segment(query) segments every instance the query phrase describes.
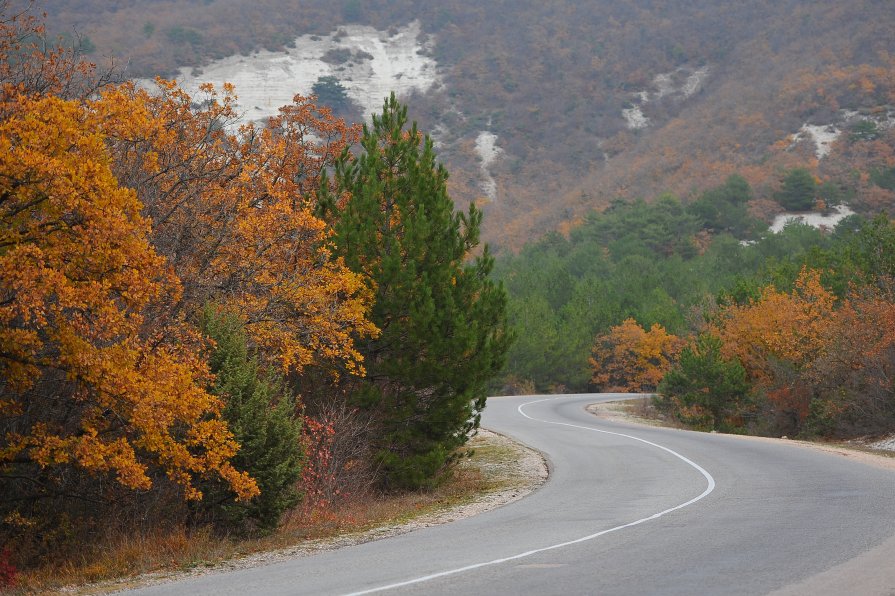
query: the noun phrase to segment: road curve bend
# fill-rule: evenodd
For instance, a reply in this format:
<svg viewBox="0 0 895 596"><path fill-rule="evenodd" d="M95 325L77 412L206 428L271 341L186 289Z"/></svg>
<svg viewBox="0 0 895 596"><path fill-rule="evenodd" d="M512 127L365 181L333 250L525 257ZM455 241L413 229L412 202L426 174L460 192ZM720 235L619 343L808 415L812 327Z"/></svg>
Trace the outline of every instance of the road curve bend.
<svg viewBox="0 0 895 596"><path fill-rule="evenodd" d="M202 576L134 591L139 594L491 594L796 594L841 593L839 586L846 586L851 594L895 594L895 472L789 443L606 422L584 411L587 404L624 398L617 394L503 397L489 399L482 426L511 436L543 452L550 462L551 478L544 487L520 501L474 517L377 541L254 568Z"/></svg>

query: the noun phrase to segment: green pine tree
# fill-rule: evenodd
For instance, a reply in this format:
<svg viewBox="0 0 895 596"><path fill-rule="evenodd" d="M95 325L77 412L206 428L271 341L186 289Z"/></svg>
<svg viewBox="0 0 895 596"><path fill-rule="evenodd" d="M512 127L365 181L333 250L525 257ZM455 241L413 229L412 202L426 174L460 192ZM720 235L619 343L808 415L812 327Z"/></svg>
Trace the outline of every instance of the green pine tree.
<svg viewBox="0 0 895 596"><path fill-rule="evenodd" d="M501 370L511 338L506 325L506 297L503 287L488 279L494 262L486 245L478 258L467 260L478 243L482 214L472 205L468 213L456 212L446 190L447 170L437 163L431 140L418 133L415 123L407 129L407 108L399 104L392 93L380 115L374 115L372 127L365 127L360 156L344 157L334 173L339 192L349 191L351 199L337 213L329 212L334 220L336 250L351 269L364 275L376 300L370 317L381 330L380 337L361 343L367 375L351 390L356 403L374 417L379 431L374 447L386 487L418 487L436 483L479 422L485 404L487 383ZM322 204L334 210L335 201L324 196Z"/></svg>
<svg viewBox="0 0 895 596"><path fill-rule="evenodd" d="M241 448L231 462L238 470L247 472L257 481L261 494L249 502L236 502L234 494L220 482L204 486L203 508L218 522L238 531L253 527L265 532L275 529L283 513L299 501L296 484L300 476L304 457L300 441L301 419L296 413L295 400L279 376L264 372L247 347L247 338L238 319L232 316L219 314L210 306L203 312L202 331L216 343L209 360L210 368L217 378L212 391L224 401L223 415Z"/></svg>
<svg viewBox="0 0 895 596"><path fill-rule="evenodd" d="M664 377L658 387L657 405L666 409L671 409L680 420L701 430L736 430L738 425L733 421L748 408L750 386L744 369L738 359L725 359L721 352L721 340L711 334L701 334L693 344L683 349L678 362Z"/></svg>
<svg viewBox="0 0 895 596"><path fill-rule="evenodd" d="M814 206L817 195L817 183L810 171L805 168L793 168L786 173L782 181L782 186L776 197L778 201L785 209L798 211L809 210Z"/></svg>
<svg viewBox="0 0 895 596"><path fill-rule="evenodd" d="M312 85L312 93L316 96L319 104L329 107L336 111L342 111L348 108L350 104L350 100L347 94L347 90L336 77L331 76L322 76Z"/></svg>
<svg viewBox="0 0 895 596"><path fill-rule="evenodd" d="M688 211L698 217L705 228L718 232L728 232L739 238L755 238L767 230L767 225L748 213L747 203L752 198L752 191L747 181L741 175L733 174L722 185L710 189L701 194L699 198L688 206Z"/></svg>

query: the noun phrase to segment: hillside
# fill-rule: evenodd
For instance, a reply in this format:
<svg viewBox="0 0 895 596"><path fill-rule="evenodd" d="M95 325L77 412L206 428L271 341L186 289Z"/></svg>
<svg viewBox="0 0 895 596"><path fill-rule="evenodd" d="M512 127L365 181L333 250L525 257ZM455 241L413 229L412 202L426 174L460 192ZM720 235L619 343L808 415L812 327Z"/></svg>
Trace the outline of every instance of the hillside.
<svg viewBox="0 0 895 596"><path fill-rule="evenodd" d="M805 166L831 182L858 212L890 211L895 203L887 175L895 164L892 124L895 120L895 14L885 0L746 2L655 0L543 3L526 0L481 3L462 0L434 3L388 0L326 2L265 0L250 3L233 0L134 0L113 3L78 0L43 1L53 32L84 34L93 59L114 54L130 76L174 75L181 66L213 67L214 60L262 49L281 51L301 36L337 36L340 28L363 25L393 33L418 21L421 51L437 64L438 80L432 86L404 94L423 129L437 133L440 156L448 163L454 200L462 206L474 200L485 208L485 239L512 248L551 229L565 230L592 209L602 209L615 198L652 197L669 190L686 201L737 171L748 180L756 193L755 210L768 217L776 207L761 200L772 197L784 168ZM862 144L830 143L836 132L873 127ZM345 113L356 116L364 110L356 105Z"/></svg>

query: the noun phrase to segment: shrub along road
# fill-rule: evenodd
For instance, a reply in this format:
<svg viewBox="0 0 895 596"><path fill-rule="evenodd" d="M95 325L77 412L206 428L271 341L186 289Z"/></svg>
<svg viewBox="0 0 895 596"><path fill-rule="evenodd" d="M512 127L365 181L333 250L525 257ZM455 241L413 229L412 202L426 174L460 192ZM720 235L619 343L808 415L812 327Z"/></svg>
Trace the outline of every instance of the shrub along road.
<svg viewBox="0 0 895 596"><path fill-rule="evenodd" d="M890 554L895 548L895 472L789 443L604 422L585 412L586 404L620 398L618 394L491 398L482 424L543 451L551 462L551 478L543 488L523 500L485 514L383 540L237 572L214 574L141 590L141 594L205 593L210 594L342 594L381 591L427 594L469 593L730 594L765 594L781 588L814 593L833 590L839 580L853 593L885 593L895 587Z"/></svg>

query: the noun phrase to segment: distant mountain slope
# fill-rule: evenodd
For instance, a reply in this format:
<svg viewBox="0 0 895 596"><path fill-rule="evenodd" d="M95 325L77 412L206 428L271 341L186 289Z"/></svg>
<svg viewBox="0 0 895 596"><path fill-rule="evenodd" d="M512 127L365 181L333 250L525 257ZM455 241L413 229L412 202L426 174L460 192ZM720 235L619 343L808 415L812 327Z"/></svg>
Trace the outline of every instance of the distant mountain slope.
<svg viewBox="0 0 895 596"><path fill-rule="evenodd" d="M432 35L443 84L411 99L411 111L425 129L437 133L440 154L449 166L454 199L461 204L476 199L486 209L485 238L502 246L517 246L533 235L568 226L590 209L603 207L616 197L651 197L668 190L687 198L692 192L720 183L732 170L743 173L761 197L770 199L785 167L805 166L837 184L858 210L895 210L895 194L886 177L895 164L892 124L895 118L895 13L889 0L761 0L742 2L711 0L552 1L516 0L417 2L410 0L307 0L298 4L285 0L134 0L112 3L90 0L46 0L52 30L78 29L89 37L97 57L112 52L128 60L132 75L171 74L176 68L258 48L279 49L303 33L329 34L348 23L370 24L382 30L419 19L424 35ZM819 160L810 132L827 133L827 124L845 132ZM863 136L850 130L875 127Z"/></svg>

